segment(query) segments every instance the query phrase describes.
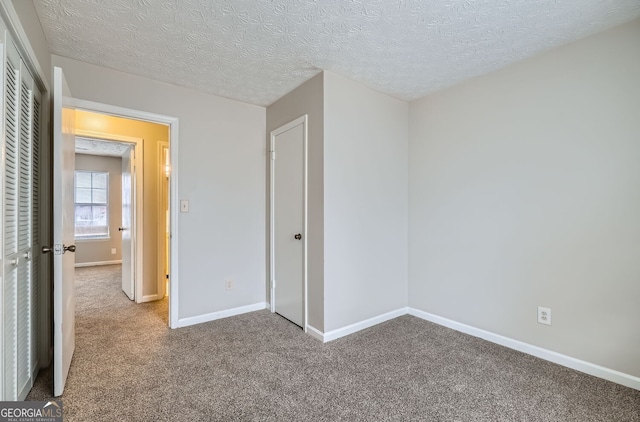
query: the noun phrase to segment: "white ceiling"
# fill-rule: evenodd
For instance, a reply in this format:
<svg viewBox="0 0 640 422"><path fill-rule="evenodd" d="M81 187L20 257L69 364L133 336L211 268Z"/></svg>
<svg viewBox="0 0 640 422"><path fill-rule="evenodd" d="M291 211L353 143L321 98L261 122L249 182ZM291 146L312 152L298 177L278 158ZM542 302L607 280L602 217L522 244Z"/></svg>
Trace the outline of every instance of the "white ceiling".
<svg viewBox="0 0 640 422"><path fill-rule="evenodd" d="M640 17L640 0L171 0L34 0L51 51L55 54L257 105L269 105L322 70L330 70L400 99L412 100L472 77L487 73L536 54Z"/></svg>

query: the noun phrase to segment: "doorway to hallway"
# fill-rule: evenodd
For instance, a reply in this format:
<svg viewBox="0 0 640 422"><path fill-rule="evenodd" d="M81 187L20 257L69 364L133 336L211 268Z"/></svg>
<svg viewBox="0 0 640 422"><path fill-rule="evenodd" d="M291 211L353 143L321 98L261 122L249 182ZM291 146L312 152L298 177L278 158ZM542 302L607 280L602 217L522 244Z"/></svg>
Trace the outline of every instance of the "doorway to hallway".
<svg viewBox="0 0 640 422"><path fill-rule="evenodd" d="M170 148L169 125L117 116L76 108L75 117L76 149L79 139L91 139L92 143L83 143L91 151L76 151L77 154L118 155L122 162L119 173L115 175L120 183L122 195L121 210L113 210L123 217L111 231L111 241L120 244L118 248L103 241L90 241L81 243L78 248L76 265L89 265L93 262L112 263L106 257L116 249L115 257L123 263L122 290L137 303L160 300L168 294L168 277L170 270L170 245L167 241L170 230L169 189L171 174L168 157ZM115 146L134 145L134 151L129 160L129 152L120 153ZM96 256L92 259L84 250L93 252L102 247L102 258ZM167 246L160 249L157 245Z"/></svg>

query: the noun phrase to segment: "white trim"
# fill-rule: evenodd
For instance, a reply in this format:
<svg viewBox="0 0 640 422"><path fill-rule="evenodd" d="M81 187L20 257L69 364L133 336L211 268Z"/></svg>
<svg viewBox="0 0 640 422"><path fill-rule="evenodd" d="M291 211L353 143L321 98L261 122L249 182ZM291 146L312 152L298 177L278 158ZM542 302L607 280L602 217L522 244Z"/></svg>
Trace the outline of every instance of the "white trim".
<svg viewBox="0 0 640 422"><path fill-rule="evenodd" d="M325 342L324 338L324 334L321 331L310 325L308 325L308 327L307 334L314 338L323 342Z"/></svg>
<svg viewBox="0 0 640 422"><path fill-rule="evenodd" d="M176 328L179 320L178 297L179 292L178 285L178 255L179 251L178 222L179 208L178 197L178 156L179 146L178 142L179 134L179 123L178 118L174 118L169 123L170 131L169 144L170 164L171 170L169 178L170 188L169 198L170 216L170 236L169 259L170 263L169 268L169 288L170 292L169 303L169 327Z"/></svg>
<svg viewBox="0 0 640 422"><path fill-rule="evenodd" d="M308 331L308 265L308 115L306 114L297 119L303 121L303 278L304 300L304 320L303 329L305 333Z"/></svg>
<svg viewBox="0 0 640 422"><path fill-rule="evenodd" d="M224 310L210 313L198 316L182 318L177 321L177 328L184 327L207 322L238 315L261 310L265 309L266 302L261 302L250 305Z"/></svg>
<svg viewBox="0 0 640 422"><path fill-rule="evenodd" d="M87 238L81 237L75 237L75 243L81 243L102 242L106 242L111 240L111 236L110 235L106 237L91 237Z"/></svg>
<svg viewBox="0 0 640 422"><path fill-rule="evenodd" d="M156 301L161 299L164 298L159 296L161 295L155 294L151 295L145 295L141 297L139 301L136 301L136 303L142 303Z"/></svg>
<svg viewBox="0 0 640 422"><path fill-rule="evenodd" d="M79 263L75 263L75 268L86 267L98 266L113 265L122 264L122 260L113 260L111 261L101 261L91 262Z"/></svg>
<svg viewBox="0 0 640 422"><path fill-rule="evenodd" d="M359 331L407 314L407 307L392 311L358 322L348 325L344 327L327 332L321 333L317 330L314 336L315 338L318 334L322 334L322 342L328 342L354 333Z"/></svg>
<svg viewBox="0 0 640 422"><path fill-rule="evenodd" d="M169 326L176 329L179 325L179 281L178 276L179 272L178 255L179 250L178 221L179 205L177 200L178 196L178 186L179 118L136 110L74 98L69 101L74 108L106 114L114 116L153 122L168 125L170 133L169 142L171 174L170 175L170 250L169 283L170 287L169 302Z"/></svg>
<svg viewBox="0 0 640 422"><path fill-rule="evenodd" d="M163 141L157 141L157 156L162 164L157 167L159 171L156 175L158 182L156 186L156 209L163 211L158 215L157 236L157 269L158 283L157 287L158 297L163 298L167 293L166 289L167 281L167 274L164 269L169 267L168 262L165 262L169 251L165 251L165 247L170 248L165 243L166 236L169 229L166 215L163 208L164 204L162 200L163 196L164 178L167 177L166 188L169 189L170 171L168 176L165 167L165 158L163 153L165 148L169 151L169 142ZM167 200L167 206L169 206L170 200L168 191L166 192Z"/></svg>
<svg viewBox="0 0 640 422"><path fill-rule="evenodd" d="M557 364L581 372L619 384L640 391L640 377L638 377L575 358L533 345L461 323L413 308L409 307L400 309L325 333L309 325L307 334L323 342L328 342L397 317L408 314L433 323L507 347Z"/></svg>
<svg viewBox="0 0 640 422"><path fill-rule="evenodd" d="M536 346L513 339L429 313L412 308L408 308L408 313L413 316L480 338L551 362L597 377L635 389L640 391L640 378L565 355Z"/></svg>
<svg viewBox="0 0 640 422"><path fill-rule="evenodd" d="M121 142L138 145L138 143L143 141L143 138L122 135L105 132L93 131L80 129L76 129L76 135L84 139L84 138L110 141ZM94 154L88 153L92 156ZM116 158L119 156L115 156Z"/></svg>
<svg viewBox="0 0 640 422"><path fill-rule="evenodd" d="M281 126L270 132L270 147L269 151L270 155L275 153L275 137L299 125L303 125L303 225L302 229L303 251L303 319L302 325L304 332L308 332L308 270L308 241L307 239L308 227L308 130L308 115L304 114L288 123ZM276 293L274 288L275 272L275 256L274 252L275 248L274 234L275 230L275 219L274 215L275 211L275 168L274 161L271 156L269 159L270 175L270 180L269 193L270 197L269 218L269 252L270 274L267 281L270 294L270 308L271 312L276 312Z"/></svg>

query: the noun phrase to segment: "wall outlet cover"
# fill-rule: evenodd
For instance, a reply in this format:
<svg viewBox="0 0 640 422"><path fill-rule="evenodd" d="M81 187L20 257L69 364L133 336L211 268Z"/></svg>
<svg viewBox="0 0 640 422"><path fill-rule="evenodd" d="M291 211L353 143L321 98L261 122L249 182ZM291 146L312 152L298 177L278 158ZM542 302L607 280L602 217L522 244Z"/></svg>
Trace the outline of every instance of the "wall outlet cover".
<svg viewBox="0 0 640 422"><path fill-rule="evenodd" d="M538 309L538 323L547 325L551 325L551 310L552 309L539 306Z"/></svg>
<svg viewBox="0 0 640 422"><path fill-rule="evenodd" d="M230 279L226 279L228 280L225 280L225 289L226 291L230 291L233 290L234 286L234 280Z"/></svg>

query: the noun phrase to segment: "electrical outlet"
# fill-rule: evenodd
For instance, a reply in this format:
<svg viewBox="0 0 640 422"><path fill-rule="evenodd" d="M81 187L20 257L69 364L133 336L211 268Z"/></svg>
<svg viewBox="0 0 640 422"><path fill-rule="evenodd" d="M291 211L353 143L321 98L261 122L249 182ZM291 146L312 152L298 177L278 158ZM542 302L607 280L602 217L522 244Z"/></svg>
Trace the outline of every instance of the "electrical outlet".
<svg viewBox="0 0 640 422"><path fill-rule="evenodd" d="M114 255L116 254L116 248L111 248L111 254Z"/></svg>
<svg viewBox="0 0 640 422"><path fill-rule="evenodd" d="M538 323L542 324L551 325L551 310L550 308L540 307L539 305L538 310Z"/></svg>
<svg viewBox="0 0 640 422"><path fill-rule="evenodd" d="M225 282L225 290L228 291L229 291L233 290L234 286L234 280L230 279L227 279Z"/></svg>

